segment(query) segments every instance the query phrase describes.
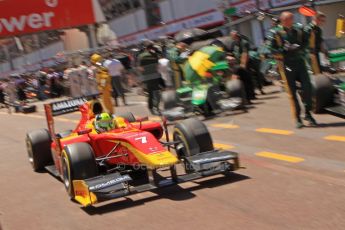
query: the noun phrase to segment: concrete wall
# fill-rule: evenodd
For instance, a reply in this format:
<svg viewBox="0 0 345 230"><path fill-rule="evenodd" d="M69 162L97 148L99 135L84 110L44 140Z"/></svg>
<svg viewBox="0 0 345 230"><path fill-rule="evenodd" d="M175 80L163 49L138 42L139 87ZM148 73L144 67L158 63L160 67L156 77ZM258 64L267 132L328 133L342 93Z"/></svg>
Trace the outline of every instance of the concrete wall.
<svg viewBox="0 0 345 230"><path fill-rule="evenodd" d="M160 7L161 14L162 20L163 22L167 22L171 21L175 19L175 12L171 9L172 2L171 0L167 0L159 3Z"/></svg>
<svg viewBox="0 0 345 230"><path fill-rule="evenodd" d="M10 64L6 62L5 63L1 63L0 66L0 72L5 72L10 71L11 67L10 69Z"/></svg>
<svg viewBox="0 0 345 230"><path fill-rule="evenodd" d="M175 15L175 19L185 17L202 12L212 9L217 9L217 5L215 1L209 0L169 0L171 1L172 9Z"/></svg>
<svg viewBox="0 0 345 230"><path fill-rule="evenodd" d="M13 59L13 63L15 71L16 70L21 70L25 67L26 70L36 69L40 67L40 63L42 60L46 60L51 58L55 56L58 52L60 52L64 50L64 46L63 42L57 42L37 51L35 51L27 55L24 55L20 57ZM7 76L6 72L7 72L11 71L9 63L5 62L7 63L1 63L0 66L0 77Z"/></svg>
<svg viewBox="0 0 345 230"><path fill-rule="evenodd" d="M109 22L110 27L115 33L118 37L122 36L142 30L146 29L147 28L147 24L145 12L142 8L132 13L115 19Z"/></svg>
<svg viewBox="0 0 345 230"><path fill-rule="evenodd" d="M48 59L55 56L58 52L60 52L64 50L64 46L63 42L57 42L44 48L24 56L17 58L13 60L13 64L16 69L19 68L24 65L29 65L37 63L41 61L42 60Z"/></svg>

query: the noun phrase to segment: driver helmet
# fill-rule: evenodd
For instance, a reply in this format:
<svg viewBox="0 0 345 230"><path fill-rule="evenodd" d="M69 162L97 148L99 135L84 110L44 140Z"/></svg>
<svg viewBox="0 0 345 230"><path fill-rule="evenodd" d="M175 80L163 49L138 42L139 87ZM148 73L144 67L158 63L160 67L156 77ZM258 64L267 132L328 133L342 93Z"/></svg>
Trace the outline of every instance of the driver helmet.
<svg viewBox="0 0 345 230"><path fill-rule="evenodd" d="M108 113L100 113L102 114L98 114L95 119L95 129L99 132L106 132L112 130L114 127L113 121L113 117Z"/></svg>

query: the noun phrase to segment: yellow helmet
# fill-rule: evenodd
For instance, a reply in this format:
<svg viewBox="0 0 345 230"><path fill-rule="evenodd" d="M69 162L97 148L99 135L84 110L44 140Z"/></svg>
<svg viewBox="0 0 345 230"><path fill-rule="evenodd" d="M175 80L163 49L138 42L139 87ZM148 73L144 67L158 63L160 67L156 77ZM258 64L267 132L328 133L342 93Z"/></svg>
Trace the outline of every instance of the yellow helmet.
<svg viewBox="0 0 345 230"><path fill-rule="evenodd" d="M102 61L102 56L98 54L93 54L90 59L91 63L94 64L95 64Z"/></svg>

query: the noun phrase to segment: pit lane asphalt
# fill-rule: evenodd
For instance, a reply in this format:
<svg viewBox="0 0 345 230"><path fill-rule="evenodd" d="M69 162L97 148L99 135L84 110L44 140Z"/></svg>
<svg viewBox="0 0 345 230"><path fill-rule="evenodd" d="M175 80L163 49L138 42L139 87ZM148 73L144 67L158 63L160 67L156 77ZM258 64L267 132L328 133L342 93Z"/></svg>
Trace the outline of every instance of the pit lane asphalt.
<svg viewBox="0 0 345 230"><path fill-rule="evenodd" d="M244 167L229 177L217 176L162 189L158 193L149 192L141 193L99 204L94 208L84 209L69 200L61 182L46 173L33 173L29 164L24 143L25 133L29 130L46 127L42 105L38 102L39 112L30 115L16 114L8 115L5 109L0 109L0 124L2 128L0 135L0 152L1 156L0 167L0 221L3 229L149 229L329 229L345 229L345 150L345 121L326 114L315 116L321 127L296 130L290 116L289 104L285 94L277 92L277 87L267 88L268 95L260 96L248 113L236 112L222 115L214 119L205 121L211 132L216 146L230 149L240 153L241 162ZM130 106L117 108L121 110L128 110L139 116L148 116L143 97L131 95L129 98ZM64 130L73 128L79 116L76 112L56 119L57 130Z"/></svg>

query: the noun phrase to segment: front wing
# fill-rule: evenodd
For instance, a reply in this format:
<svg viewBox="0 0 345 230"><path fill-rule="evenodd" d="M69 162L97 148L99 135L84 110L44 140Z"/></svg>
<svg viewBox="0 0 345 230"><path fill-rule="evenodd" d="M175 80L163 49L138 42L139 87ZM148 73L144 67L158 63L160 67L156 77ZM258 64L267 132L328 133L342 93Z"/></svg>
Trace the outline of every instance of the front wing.
<svg viewBox="0 0 345 230"><path fill-rule="evenodd" d="M147 184L136 186L130 186L129 182L133 179L127 174L113 173L88 179L84 180L74 180L73 184L75 196L74 199L85 207L93 205L99 202L125 196L131 194L152 190L193 180L204 177L236 170L240 168L238 154L234 152L218 150L213 150L213 151L201 153L184 159L185 164L187 161L190 168L187 174L177 176L176 165L170 166L171 177L165 178L157 182L157 169L147 169L147 174L149 183Z"/></svg>

